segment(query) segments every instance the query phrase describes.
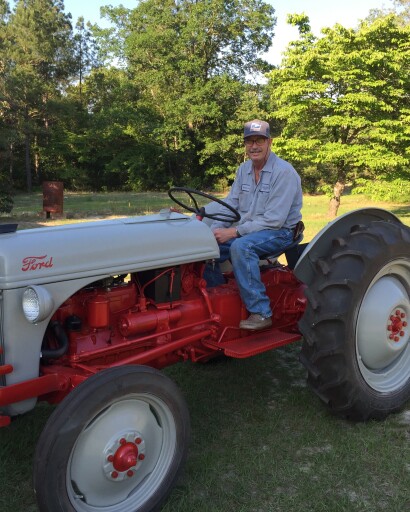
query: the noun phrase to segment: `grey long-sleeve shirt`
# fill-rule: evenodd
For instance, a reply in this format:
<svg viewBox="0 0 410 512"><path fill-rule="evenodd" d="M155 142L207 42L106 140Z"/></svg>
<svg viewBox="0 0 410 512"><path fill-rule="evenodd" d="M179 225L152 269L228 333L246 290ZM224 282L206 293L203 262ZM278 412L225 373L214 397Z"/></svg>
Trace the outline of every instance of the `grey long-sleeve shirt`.
<svg viewBox="0 0 410 512"><path fill-rule="evenodd" d="M276 154L271 153L261 173L259 183L256 184L252 167L252 161L248 160L239 167L233 184L225 202L237 209L241 216L241 220L237 223L237 229L240 235L267 229L293 228L301 218L302 198L301 179L291 164L280 158ZM211 225L211 229L222 227L229 227L232 223L215 221Z"/></svg>

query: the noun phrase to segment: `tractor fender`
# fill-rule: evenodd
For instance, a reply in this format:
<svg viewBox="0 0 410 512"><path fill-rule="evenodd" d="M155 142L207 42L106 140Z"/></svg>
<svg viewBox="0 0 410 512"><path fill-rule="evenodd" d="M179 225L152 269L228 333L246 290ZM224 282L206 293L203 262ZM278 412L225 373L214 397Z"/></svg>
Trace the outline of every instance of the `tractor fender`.
<svg viewBox="0 0 410 512"><path fill-rule="evenodd" d="M386 210L379 208L362 208L344 214L330 222L313 238L304 250L294 269L294 273L300 281L309 286L316 275L315 269L315 265L318 259L324 257L329 251L333 240L348 234L353 226L358 225L368 224L375 221L385 221L395 223L402 224L398 217Z"/></svg>

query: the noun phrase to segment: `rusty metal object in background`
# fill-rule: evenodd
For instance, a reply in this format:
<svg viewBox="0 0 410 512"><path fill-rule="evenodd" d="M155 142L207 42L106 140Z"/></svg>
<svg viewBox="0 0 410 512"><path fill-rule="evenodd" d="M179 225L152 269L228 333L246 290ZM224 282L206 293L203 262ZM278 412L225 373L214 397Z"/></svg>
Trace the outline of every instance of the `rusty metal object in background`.
<svg viewBox="0 0 410 512"><path fill-rule="evenodd" d="M55 181L44 181L42 185L43 191L43 211L46 212L46 217L49 218L51 217L51 213L62 215L63 213L63 193L64 189L63 182Z"/></svg>

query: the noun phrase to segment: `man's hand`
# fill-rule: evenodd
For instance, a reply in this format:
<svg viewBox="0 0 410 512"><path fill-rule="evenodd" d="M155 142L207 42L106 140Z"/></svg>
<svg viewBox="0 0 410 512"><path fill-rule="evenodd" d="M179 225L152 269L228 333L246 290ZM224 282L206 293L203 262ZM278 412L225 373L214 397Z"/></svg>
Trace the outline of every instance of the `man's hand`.
<svg viewBox="0 0 410 512"><path fill-rule="evenodd" d="M214 235L218 243L222 244L233 238L237 238L236 232L236 228L232 227L228 228L218 228L214 230Z"/></svg>

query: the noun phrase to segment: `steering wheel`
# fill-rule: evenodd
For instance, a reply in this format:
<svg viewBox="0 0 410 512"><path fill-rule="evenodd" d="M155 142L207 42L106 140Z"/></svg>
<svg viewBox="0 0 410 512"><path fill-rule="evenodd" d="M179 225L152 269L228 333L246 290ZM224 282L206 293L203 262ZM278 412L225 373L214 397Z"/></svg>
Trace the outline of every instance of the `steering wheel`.
<svg viewBox="0 0 410 512"><path fill-rule="evenodd" d="M176 203L183 208L193 213L202 218L206 217L213 220L225 222L238 222L241 218L239 212L234 208L225 202L209 194L197 190L184 187L174 187L168 190L169 197ZM200 196L215 202L221 205L225 208L229 210L229 212L207 213L204 207L199 207L197 200L194 196ZM176 192L185 192L191 199L195 206L195 208L187 205L175 198L174 193Z"/></svg>

